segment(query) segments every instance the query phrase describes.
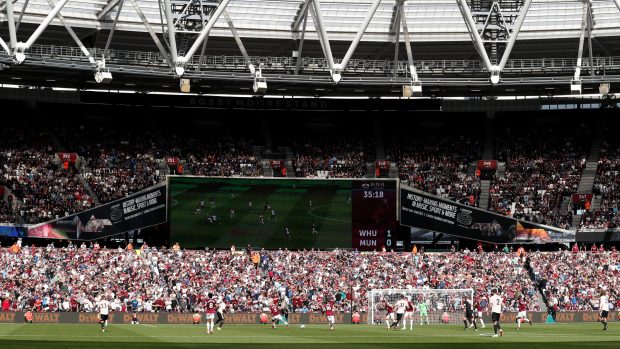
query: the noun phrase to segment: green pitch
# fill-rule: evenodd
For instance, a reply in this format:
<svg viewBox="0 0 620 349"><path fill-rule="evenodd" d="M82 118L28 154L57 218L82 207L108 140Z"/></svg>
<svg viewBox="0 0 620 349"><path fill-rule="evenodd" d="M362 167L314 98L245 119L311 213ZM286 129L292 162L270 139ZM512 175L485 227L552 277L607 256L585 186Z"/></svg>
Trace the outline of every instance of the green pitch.
<svg viewBox="0 0 620 349"><path fill-rule="evenodd" d="M248 245L273 249L285 247L289 249L351 247L351 205L348 201L351 191L351 180L249 179L173 177L170 180L170 205L171 243L179 242L182 247L193 248L211 247L228 248L232 245L242 248ZM196 209L203 200L206 207L197 215ZM272 220L271 209L264 208L268 204L275 210L275 216ZM312 223L314 223L318 234L312 234ZM285 235L287 226L290 232L290 239ZM262 213L264 224L258 218ZM234 208L234 216L230 212ZM215 220L208 219L215 216Z"/></svg>
<svg viewBox="0 0 620 349"><path fill-rule="evenodd" d="M335 332L328 331L327 325L308 325L303 329L296 325L271 329L269 325L225 325L224 330L209 334L205 334L205 326L179 325L109 325L107 333L102 333L98 325L40 324L0 324L0 343L3 348L15 347L39 349L64 348L125 348L129 349L154 348L202 348L206 347L229 348L245 347L258 349L278 347L283 348L390 348L409 348L413 346L428 348L543 348L547 349L574 348L617 348L620 343L620 324L612 322L608 331L601 331L601 324L591 323L546 325L537 323L532 327L527 326L517 331L512 324L503 324L505 336L497 338L489 337L493 330L488 327L477 332L470 330L464 331L461 326L451 325L415 326L413 331L388 331L382 326L356 325L337 325Z"/></svg>

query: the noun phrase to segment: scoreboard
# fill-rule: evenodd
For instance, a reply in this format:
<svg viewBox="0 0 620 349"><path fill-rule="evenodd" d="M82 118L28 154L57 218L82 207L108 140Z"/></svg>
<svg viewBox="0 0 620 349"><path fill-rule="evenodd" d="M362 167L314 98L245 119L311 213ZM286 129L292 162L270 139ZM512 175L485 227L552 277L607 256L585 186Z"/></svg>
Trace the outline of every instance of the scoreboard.
<svg viewBox="0 0 620 349"><path fill-rule="evenodd" d="M396 214L397 200L397 187L396 180L384 180L374 179L372 180L357 180L352 182L352 247L361 250L377 250L384 247L388 250L395 248L394 243L397 230L397 218Z"/></svg>

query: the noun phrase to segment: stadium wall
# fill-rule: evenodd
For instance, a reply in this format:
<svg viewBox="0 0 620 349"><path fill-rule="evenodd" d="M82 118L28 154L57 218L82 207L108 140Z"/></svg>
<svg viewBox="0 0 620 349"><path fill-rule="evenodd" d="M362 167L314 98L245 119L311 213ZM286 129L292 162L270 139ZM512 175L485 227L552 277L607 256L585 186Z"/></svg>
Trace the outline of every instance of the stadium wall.
<svg viewBox="0 0 620 349"><path fill-rule="evenodd" d="M51 323L96 324L98 320L98 313L91 313L65 312L61 313L34 313L33 323ZM138 318L141 324L192 324L192 313L139 313ZM556 315L556 322L596 322L598 318L598 312L561 312ZM319 313L306 313L304 314L289 314L289 323L294 324L326 324L326 317ZM236 314L225 314L226 323L233 324L260 324L260 313L238 313ZM24 312L0 312L0 323L24 323ZM124 313L116 312L110 314L109 323L116 324L129 324L131 320L131 313ZM528 312L528 317L535 323L545 323L547 319L547 312ZM346 324L351 322L351 313L340 313L335 316L336 323ZM514 323L517 313L503 313L500 322L509 323ZM615 319L619 317L619 312L611 312L609 319ZM361 314L360 323L367 323L366 314ZM484 322L491 323L490 318L484 314ZM432 319L434 315L440 319L440 314L428 314ZM204 315L202 320L204 324Z"/></svg>

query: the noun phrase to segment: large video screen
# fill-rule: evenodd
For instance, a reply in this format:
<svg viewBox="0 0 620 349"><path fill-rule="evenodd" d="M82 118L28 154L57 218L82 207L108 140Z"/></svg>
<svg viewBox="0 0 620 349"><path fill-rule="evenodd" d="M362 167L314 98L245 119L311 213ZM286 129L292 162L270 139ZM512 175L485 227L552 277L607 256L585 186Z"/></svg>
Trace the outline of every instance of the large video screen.
<svg viewBox="0 0 620 349"><path fill-rule="evenodd" d="M346 248L379 249L385 242L385 230L396 226L396 182L373 180L366 181L326 179L222 178L190 177L169 177L171 244L177 242L183 247L194 248L230 248L233 244L239 249L248 245L271 249L280 248L299 249L322 248ZM372 185L377 182L388 183L387 187L383 185ZM360 230L362 235L362 247L359 238Z"/></svg>

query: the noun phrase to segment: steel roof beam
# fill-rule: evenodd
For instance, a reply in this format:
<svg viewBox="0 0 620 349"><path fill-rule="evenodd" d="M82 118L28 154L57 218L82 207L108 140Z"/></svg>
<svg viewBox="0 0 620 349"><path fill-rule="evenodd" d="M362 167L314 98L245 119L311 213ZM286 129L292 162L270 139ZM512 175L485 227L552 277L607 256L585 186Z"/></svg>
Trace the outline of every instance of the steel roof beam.
<svg viewBox="0 0 620 349"><path fill-rule="evenodd" d="M489 73L493 73L496 68L492 65L483 43L481 36L473 19L471 11L466 1L464 0L456 0L459 6L459 8L467 26L479 54L483 60L486 68Z"/></svg>
<svg viewBox="0 0 620 349"><path fill-rule="evenodd" d="M111 44L112 39L115 32L120 15L121 12L123 7L124 1L120 1L117 3L119 3L116 15L108 36L104 50L103 54L104 58L107 56L107 53Z"/></svg>
<svg viewBox="0 0 620 349"><path fill-rule="evenodd" d="M304 22L307 15L309 5L312 0L305 0L299 13L299 15L295 20L295 21L292 25L292 31L295 32L299 31L299 27L301 24L303 20Z"/></svg>
<svg viewBox="0 0 620 349"><path fill-rule="evenodd" d="M313 17L315 25L317 28L317 34L320 36L326 58L328 62L332 76L336 75L334 61L329 40L327 34L324 24L319 0L313 0Z"/></svg>
<svg viewBox="0 0 620 349"><path fill-rule="evenodd" d="M177 63L184 64L188 62L196 52L200 46L209 34L215 23L226 8L230 1L231 0L223 0L215 11L211 16L207 24L201 31L198 37L194 43L183 57L177 57Z"/></svg>
<svg viewBox="0 0 620 349"><path fill-rule="evenodd" d="M2 47L10 57L12 55L12 53L5 41L0 37L0 47Z"/></svg>
<svg viewBox="0 0 620 349"><path fill-rule="evenodd" d="M339 66L341 70L346 69L347 64L357 47L376 11L382 0L375 0L365 18L357 33Z"/></svg>
<svg viewBox="0 0 620 349"><path fill-rule="evenodd" d="M148 32L169 66L174 68L173 62L169 59L169 54L157 36L157 35L152 27L141 9L137 4L136 0L130 0L136 12L142 21L145 27Z"/></svg>
<svg viewBox="0 0 620 349"><path fill-rule="evenodd" d="M74 41L80 49L88 59L91 64L96 64L95 60L82 42L78 37L69 24L65 20L61 13L59 12L55 15L60 21L66 29ZM47 2L53 9L55 5L52 0L47 0Z"/></svg>
<svg viewBox="0 0 620 349"><path fill-rule="evenodd" d="M10 47L12 48L16 47L17 43L16 29L15 25L15 21L13 9L13 4L12 0L7 0L5 1L6 7L6 12L8 24L9 34L9 39Z"/></svg>
<svg viewBox="0 0 620 349"><path fill-rule="evenodd" d="M246 49L229 15L226 10L225 12L224 10L223 14L226 21L243 56L245 61L248 66L251 65L251 61Z"/></svg>
<svg viewBox="0 0 620 349"><path fill-rule="evenodd" d="M587 9L588 13L587 20L588 40L589 56L589 71L591 76L595 75L594 74L594 70L592 69L593 63L592 37L593 22L592 13L592 5L591 0L587 0Z"/></svg>
<svg viewBox="0 0 620 349"><path fill-rule="evenodd" d="M124 2L124 0L109 0L105 8L98 13L97 16L97 20L100 21L104 17L120 2Z"/></svg>
<svg viewBox="0 0 620 349"><path fill-rule="evenodd" d="M24 4L21 10L21 12L16 24L15 28L16 32L18 30L21 23L27 7L29 2L29 0L25 0Z"/></svg>
<svg viewBox="0 0 620 349"><path fill-rule="evenodd" d="M69 0L61 0L48 14L44 20L31 35L25 43L21 42L17 43L15 47L15 57L18 63L24 62L25 58L24 51L32 46L47 27L60 11L66 4ZM7 4L10 2L8 0Z"/></svg>
<svg viewBox="0 0 620 349"><path fill-rule="evenodd" d="M394 26L395 34L395 44L394 48L393 67L393 76L397 76L398 72L399 50L400 39L401 23L400 19L401 13L400 9L402 6L402 2L399 2L395 11L395 15L394 19L395 27Z"/></svg>
<svg viewBox="0 0 620 349"><path fill-rule="evenodd" d="M175 28L173 20L170 0L164 0L164 6L165 14L168 30L168 37L169 45L171 56L172 61L175 62L177 61L177 54L176 35Z"/></svg>
<svg viewBox="0 0 620 349"><path fill-rule="evenodd" d="M305 36L307 23L308 15L309 12L307 8L303 17L304 17L302 30L298 50L296 63L294 71L294 75L298 75L298 74L303 57L302 52L303 54L303 47Z"/></svg>
<svg viewBox="0 0 620 349"><path fill-rule="evenodd" d="M587 27L588 6L587 1L583 1L583 7L582 18L581 31L576 66L574 74L573 79L576 82L580 80L581 68L582 62L583 50L585 38L585 34Z"/></svg>
<svg viewBox="0 0 620 349"><path fill-rule="evenodd" d="M529 10L530 5L532 0L525 0L524 4L520 10L517 20L513 29L511 33L505 50L502 56L499 66L499 72L501 72L504 68L513 48L517 38L520 32L522 25Z"/></svg>
<svg viewBox="0 0 620 349"><path fill-rule="evenodd" d="M400 9L401 14L400 15L402 23L403 32L404 34L408 60L409 68L412 80L413 81L418 81L418 77L415 66L413 62L413 59L410 38L408 28L407 21L404 9L404 4Z"/></svg>

